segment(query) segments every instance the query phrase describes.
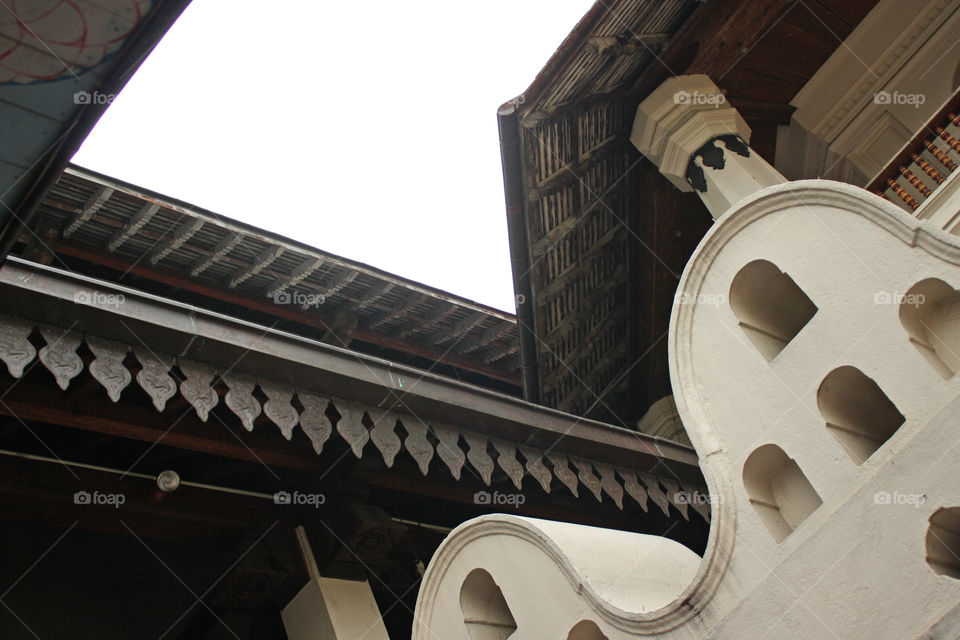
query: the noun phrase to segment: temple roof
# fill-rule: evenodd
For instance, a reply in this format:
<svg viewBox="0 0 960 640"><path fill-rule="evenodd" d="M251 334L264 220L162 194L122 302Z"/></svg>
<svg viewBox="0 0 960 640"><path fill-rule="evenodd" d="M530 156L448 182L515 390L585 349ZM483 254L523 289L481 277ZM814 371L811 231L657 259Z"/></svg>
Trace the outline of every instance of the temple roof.
<svg viewBox="0 0 960 640"><path fill-rule="evenodd" d="M22 235L25 244L18 249L39 258L50 248L56 255L46 255L45 261L121 283L184 299L194 304L268 324L276 322L285 330L318 338L331 344L395 360L518 395L519 365L516 320L512 315L194 206L72 165L45 197L32 224L35 232Z"/></svg>

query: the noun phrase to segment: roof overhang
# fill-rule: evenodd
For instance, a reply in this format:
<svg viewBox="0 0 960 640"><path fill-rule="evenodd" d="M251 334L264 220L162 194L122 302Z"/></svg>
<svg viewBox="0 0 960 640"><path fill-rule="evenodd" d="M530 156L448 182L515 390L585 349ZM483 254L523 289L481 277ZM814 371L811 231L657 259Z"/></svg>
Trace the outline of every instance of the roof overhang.
<svg viewBox="0 0 960 640"><path fill-rule="evenodd" d="M15 5L22 15L15 14L0 22L0 139L3 143L0 147L0 259L5 257L43 198L104 112L188 4L189 0L112 0L108 2L88 2L62 3L51 11L43 5ZM83 33L83 41L64 44L56 38L65 34Z"/></svg>
<svg viewBox="0 0 960 640"><path fill-rule="evenodd" d="M649 472L695 484L702 484L696 453L690 447L534 405L515 398L405 366L221 315L91 278L9 257L0 270L0 313L129 345L147 347L152 351L274 381L370 408L399 410L429 424L456 424L456 428L580 460L595 460L631 471Z"/></svg>

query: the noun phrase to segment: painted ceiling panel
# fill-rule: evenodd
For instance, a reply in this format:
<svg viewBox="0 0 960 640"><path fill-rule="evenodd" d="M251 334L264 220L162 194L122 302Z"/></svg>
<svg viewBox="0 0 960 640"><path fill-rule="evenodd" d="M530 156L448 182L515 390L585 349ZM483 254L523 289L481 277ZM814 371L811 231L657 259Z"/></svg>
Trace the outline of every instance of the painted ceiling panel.
<svg viewBox="0 0 960 640"><path fill-rule="evenodd" d="M0 9L0 203L0 226L4 225L11 212L35 179L48 155L58 144L84 106L95 100L109 100L108 96L99 94L98 88L111 67L111 62L155 3L150 0L7 0Z"/></svg>

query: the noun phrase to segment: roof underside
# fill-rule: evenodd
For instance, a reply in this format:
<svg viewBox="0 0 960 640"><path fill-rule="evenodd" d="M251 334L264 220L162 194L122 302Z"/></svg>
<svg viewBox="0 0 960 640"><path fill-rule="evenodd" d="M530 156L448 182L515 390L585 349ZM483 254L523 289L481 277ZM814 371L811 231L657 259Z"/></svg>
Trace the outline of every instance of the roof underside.
<svg viewBox="0 0 960 640"><path fill-rule="evenodd" d="M524 94L501 108L501 118L515 118L519 127L518 172L504 161L505 182L520 181L523 192L515 206L522 209L524 237L512 226L512 246L524 246L527 256L513 256L515 287L533 300L533 340L523 339L525 365L535 370L540 400L548 406L624 426L633 426L651 403L670 392L666 360L666 335L674 289L688 257L711 222L698 199L673 189L627 141L637 104L670 75L704 73L713 78L752 128L751 146L772 163L777 127L790 122L790 100L875 4L877 0L857 0L841 3L719 0L616 0L594 4Z"/></svg>
<svg viewBox="0 0 960 640"><path fill-rule="evenodd" d="M516 324L513 316L286 239L73 166L67 170L42 203L33 225L35 234L23 234L27 245L20 250L28 257L52 247L57 267L78 262L112 268L114 280L129 283L136 277L176 287L179 299L189 295L212 298L259 313L256 320L293 322L315 329L314 336L337 346L369 351L403 361L405 354L418 359L408 362L425 368L437 362L468 373L474 373L500 383L500 391L516 391L519 362Z"/></svg>
<svg viewBox="0 0 960 640"><path fill-rule="evenodd" d="M541 401L546 405L623 425L630 423L614 409L618 397L628 393L627 249L628 228L624 216L627 194L625 176L632 161L624 134L632 120L632 111L621 100L608 99L654 60L660 49L697 4L689 0L632 0L617 3L608 10L599 3L587 14L520 100L521 146L523 150L526 217L532 293L536 302L534 316Z"/></svg>

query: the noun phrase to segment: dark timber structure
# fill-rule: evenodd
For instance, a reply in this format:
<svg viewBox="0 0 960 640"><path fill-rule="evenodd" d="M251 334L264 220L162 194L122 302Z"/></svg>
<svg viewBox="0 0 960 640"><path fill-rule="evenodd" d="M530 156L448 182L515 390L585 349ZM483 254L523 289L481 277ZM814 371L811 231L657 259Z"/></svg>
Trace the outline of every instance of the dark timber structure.
<svg viewBox="0 0 960 640"><path fill-rule="evenodd" d="M791 2L787 0L709 0L620 0L594 4L524 94L502 106L499 112L504 177L515 288L524 304L517 305L526 398L569 412L632 428L654 402L670 393L666 334L678 278L687 260L712 221L696 194L681 194L627 142L637 104L672 75L707 74L752 128L751 146L773 165L777 127L790 123L791 99L875 5L877 0Z"/></svg>
<svg viewBox="0 0 960 640"><path fill-rule="evenodd" d="M303 525L323 575L369 580L392 639L408 637L421 569L451 526L505 506L478 501L477 492L522 495L518 514L673 537L699 552L706 544L710 515L707 502L689 503L683 496L705 490L693 449L634 431L637 420L653 402L670 393L665 338L678 275L711 221L696 195L679 193L626 142L636 105L670 74L708 73L753 128L752 148L772 162L777 127L790 121L792 98L876 1L615 0L594 5L523 95L500 108L500 134L518 315L509 315L67 163L107 105L76 102L76 90L115 95L187 3L139 1L104 24L115 50L86 69L78 61L65 67L30 40L29 31L0 22L0 41L33 46L26 66L0 85L0 227L0 524L4 536L0 554L0 637L284 638L278 612L307 580L293 528ZM179 473L181 486L167 494L156 480L167 469ZM324 496L324 503L276 503L277 494ZM97 3L76 2L86 27L95 23ZM97 496L123 496L123 504L96 502Z"/></svg>

